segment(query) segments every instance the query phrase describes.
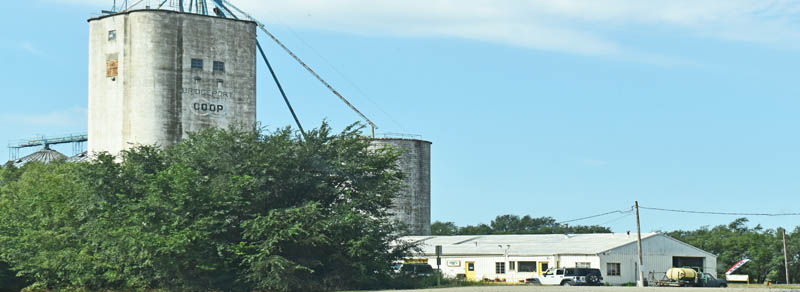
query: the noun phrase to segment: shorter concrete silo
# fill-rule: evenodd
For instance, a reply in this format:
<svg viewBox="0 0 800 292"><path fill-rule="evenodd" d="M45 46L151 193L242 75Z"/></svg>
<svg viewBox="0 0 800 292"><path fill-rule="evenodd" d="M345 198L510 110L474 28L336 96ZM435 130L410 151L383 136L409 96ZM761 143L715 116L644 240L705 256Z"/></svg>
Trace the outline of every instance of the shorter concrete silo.
<svg viewBox="0 0 800 292"><path fill-rule="evenodd" d="M372 141L372 146L376 148L391 147L402 152L398 162L400 168L406 175L405 182L406 186L398 197L394 199L392 211L393 219L408 225L410 235L430 235L431 204L430 197L431 190L430 185L430 156L431 142L417 139L395 138L377 138Z"/></svg>

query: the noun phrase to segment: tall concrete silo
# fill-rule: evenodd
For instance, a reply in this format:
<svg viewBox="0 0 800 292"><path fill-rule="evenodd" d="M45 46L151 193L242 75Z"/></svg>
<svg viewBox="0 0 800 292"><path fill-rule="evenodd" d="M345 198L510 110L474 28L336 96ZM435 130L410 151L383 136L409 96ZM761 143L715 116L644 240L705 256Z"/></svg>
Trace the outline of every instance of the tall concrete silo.
<svg viewBox="0 0 800 292"><path fill-rule="evenodd" d="M90 153L104 151L115 154L124 149L143 144L166 146L176 143L190 132L209 127L253 127L256 121L256 26L254 22L167 10L145 9L120 12L89 19L89 114L88 149Z"/></svg>
<svg viewBox="0 0 800 292"><path fill-rule="evenodd" d="M398 197L394 199L392 211L393 219L407 225L411 235L430 235L431 200L430 168L431 142L417 139L391 138L377 138L372 141L372 147L378 148L385 147L391 147L402 152L398 163L400 168L406 175L405 182L406 186Z"/></svg>

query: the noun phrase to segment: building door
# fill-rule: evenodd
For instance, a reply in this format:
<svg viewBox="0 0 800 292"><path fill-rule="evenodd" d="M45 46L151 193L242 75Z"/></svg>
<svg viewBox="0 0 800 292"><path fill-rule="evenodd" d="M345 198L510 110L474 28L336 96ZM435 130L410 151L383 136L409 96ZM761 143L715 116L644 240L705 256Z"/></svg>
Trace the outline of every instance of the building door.
<svg viewBox="0 0 800 292"><path fill-rule="evenodd" d="M475 262L470 261L466 261L468 262L465 262L465 277L467 281L476 281L475 276Z"/></svg>
<svg viewBox="0 0 800 292"><path fill-rule="evenodd" d="M704 257L673 257L673 267L688 268L692 268L702 273L704 269Z"/></svg>
<svg viewBox="0 0 800 292"><path fill-rule="evenodd" d="M549 263L545 261L539 261L538 264L538 275L542 276L541 275L549 268Z"/></svg>

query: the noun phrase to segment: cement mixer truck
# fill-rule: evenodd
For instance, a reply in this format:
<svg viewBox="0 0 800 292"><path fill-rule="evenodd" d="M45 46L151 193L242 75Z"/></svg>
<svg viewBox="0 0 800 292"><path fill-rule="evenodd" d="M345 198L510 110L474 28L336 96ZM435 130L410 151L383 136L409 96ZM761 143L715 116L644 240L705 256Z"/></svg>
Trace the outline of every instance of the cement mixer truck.
<svg viewBox="0 0 800 292"><path fill-rule="evenodd" d="M727 287L727 281L724 279L718 279L708 273L699 272L691 268L671 268L666 273L663 279L655 282L656 286L681 287Z"/></svg>

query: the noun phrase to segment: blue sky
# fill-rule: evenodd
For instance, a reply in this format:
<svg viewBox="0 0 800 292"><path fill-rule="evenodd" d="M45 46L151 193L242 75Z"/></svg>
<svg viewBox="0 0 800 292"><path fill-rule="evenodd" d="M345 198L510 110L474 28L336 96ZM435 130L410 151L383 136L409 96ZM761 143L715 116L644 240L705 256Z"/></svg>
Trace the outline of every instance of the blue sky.
<svg viewBox="0 0 800 292"><path fill-rule="evenodd" d="M501 214L549 216L565 220L616 210L628 210L636 199L642 206L724 212L799 212L800 110L798 71L800 67L800 3L787 1L520 1L439 0L435 1L302 0L294 1L232 1L262 20L283 41L380 126L378 133L408 133L432 141L432 219L465 225L486 222ZM39 134L54 135L86 131L88 19L111 6L112 0L30 0L5 3L6 15L0 22L0 59L6 70L0 70L3 105L0 109L0 141L9 141ZM327 118L336 129L358 120L357 116L263 35L261 40L305 128L311 128ZM264 66L259 66L258 117L265 126L280 127L294 123ZM731 222L736 216L689 215L642 210L643 231L685 229ZM631 214L615 214L574 223L603 224L618 232L636 228ZM752 223L771 227L800 225L800 217L750 217ZM0 157L8 157L7 149L1 148ZM68 155L71 147L58 148Z"/></svg>

